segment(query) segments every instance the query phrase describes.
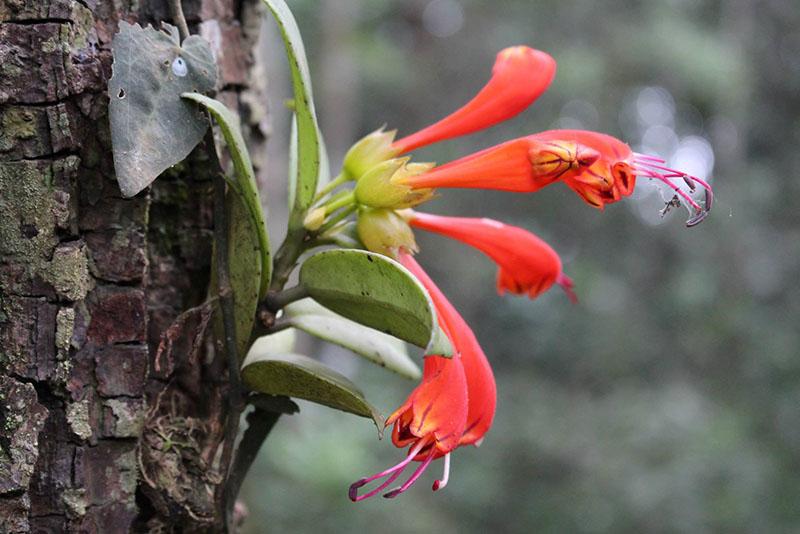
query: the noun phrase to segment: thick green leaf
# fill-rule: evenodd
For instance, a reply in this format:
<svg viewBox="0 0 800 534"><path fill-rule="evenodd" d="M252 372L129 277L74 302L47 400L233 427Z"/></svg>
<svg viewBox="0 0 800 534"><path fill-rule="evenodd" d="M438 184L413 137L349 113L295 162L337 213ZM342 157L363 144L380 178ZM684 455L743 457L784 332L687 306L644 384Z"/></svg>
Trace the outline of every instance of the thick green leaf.
<svg viewBox="0 0 800 534"><path fill-rule="evenodd" d="M382 417L374 407L367 402L359 388L345 377L317 361L302 355L286 352L275 352L259 340L253 345L242 367L242 377L245 384L254 391L271 395L279 395L303 399L319 404L372 419L381 432L383 426Z"/></svg>
<svg viewBox="0 0 800 534"><path fill-rule="evenodd" d="M193 106L181 100L180 95L186 91L205 92L213 90L216 83L216 65L208 43L198 36L190 36L181 45L177 28L165 23L163 32L150 27L145 28L122 21L112 43L113 59L113 74L108 86L110 100L109 111L113 153L116 174L123 197L131 197L144 189L160 174L169 167L183 160L200 141L208 126L205 116Z"/></svg>
<svg viewBox="0 0 800 534"><path fill-rule="evenodd" d="M296 329L289 328L275 333L257 338L248 352L248 355L254 353L269 354L292 353L295 351L296 339Z"/></svg>
<svg viewBox="0 0 800 534"><path fill-rule="evenodd" d="M427 354L452 355L452 349L446 335L439 328L434 307L426 291L419 281L399 263L379 254L361 250L338 249L320 252L308 258L302 265L300 271L300 281L313 299L333 311L347 318L426 349Z"/></svg>
<svg viewBox="0 0 800 534"><path fill-rule="evenodd" d="M375 363L407 378L415 380L421 378L421 371L409 356L404 343L396 338L361 325L332 312L311 299L304 299L291 304L284 309L292 325L314 336L349 349Z"/></svg>
<svg viewBox="0 0 800 534"><path fill-rule="evenodd" d="M308 64L301 35L291 11L283 0L262 0L271 11L277 22L284 42L292 79L294 95L294 107L297 123L297 151L298 157L296 170L294 190L290 229L302 228L303 213L310 205L316 191L321 159L319 132L312 93Z"/></svg>
<svg viewBox="0 0 800 534"><path fill-rule="evenodd" d="M290 139L288 159L288 174L289 178L288 183L288 205L290 208L295 205L297 180L296 179L298 167L298 143L297 122L296 115L292 113L292 118L290 130Z"/></svg>
<svg viewBox="0 0 800 534"><path fill-rule="evenodd" d="M241 197L253 222L260 252L261 264L261 273L258 296L263 297L266 293L270 280L272 267L270 254L270 247L265 218L258 190L256 178L247 148L242 136L238 117L220 102L216 100L197 93L184 93L181 97L197 102L207 109L218 123L228 146L234 166L236 179L232 184L233 188Z"/></svg>
<svg viewBox="0 0 800 534"><path fill-rule="evenodd" d="M288 185L288 206L295 206L296 190L297 181L293 178L297 176L298 154L298 142L297 119L293 113L290 132L289 161L288 167L290 179ZM318 134L320 160L317 187L321 187L330 182L331 177L329 160L325 143L321 133Z"/></svg>
<svg viewBox="0 0 800 534"><path fill-rule="evenodd" d="M258 237L248 209L240 195L233 191L229 191L226 198L226 208L229 222L228 241L228 265L231 285L233 292L235 325L237 345L237 353L241 361L247 352L258 306L261 269L261 261ZM216 264L212 272L212 295L217 293L217 283ZM218 314L216 324L218 336L222 331L222 316Z"/></svg>

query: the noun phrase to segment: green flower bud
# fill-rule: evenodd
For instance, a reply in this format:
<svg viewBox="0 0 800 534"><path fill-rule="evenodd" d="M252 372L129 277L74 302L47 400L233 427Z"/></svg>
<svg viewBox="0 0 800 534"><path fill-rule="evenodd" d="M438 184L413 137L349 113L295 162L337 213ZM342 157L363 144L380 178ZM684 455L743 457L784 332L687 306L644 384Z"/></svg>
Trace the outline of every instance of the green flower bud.
<svg viewBox="0 0 800 534"><path fill-rule="evenodd" d="M358 141L350 148L344 158L343 165L343 171L351 180L358 180L371 169L377 165L396 156L398 152L392 145L396 134L396 130L386 132L383 128L369 134Z"/></svg>
<svg viewBox="0 0 800 534"><path fill-rule="evenodd" d="M412 229L404 219L392 210L364 208L359 212L357 224L357 233L362 243L371 251L394 257L399 249L403 248L414 253L418 250Z"/></svg>
<svg viewBox="0 0 800 534"><path fill-rule="evenodd" d="M355 190L356 201L360 204L376 208L384 208L399 209L412 207L431 199L434 193L433 189L415 189L400 182L406 177L423 173L433 168L434 163L409 163L409 157L391 159L375 166L358 181Z"/></svg>
<svg viewBox="0 0 800 534"><path fill-rule="evenodd" d="M320 228L323 224L326 216L326 211L325 207L320 207L309 211L304 220L303 224L306 229L310 231L315 231Z"/></svg>

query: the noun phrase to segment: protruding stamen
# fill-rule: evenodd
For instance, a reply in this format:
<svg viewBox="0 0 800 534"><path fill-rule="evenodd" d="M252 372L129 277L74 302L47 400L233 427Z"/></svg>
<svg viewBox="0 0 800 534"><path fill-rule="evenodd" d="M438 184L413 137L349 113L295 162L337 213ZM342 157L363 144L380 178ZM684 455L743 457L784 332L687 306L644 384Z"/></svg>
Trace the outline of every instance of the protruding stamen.
<svg viewBox="0 0 800 534"><path fill-rule="evenodd" d="M442 489L447 485L449 479L450 465L450 453L447 453L444 457L443 475L441 479L434 481L432 488L434 492L435 491Z"/></svg>
<svg viewBox="0 0 800 534"><path fill-rule="evenodd" d="M707 191L711 192L712 190L711 186L704 180L695 176L686 174L661 164L647 161L642 161L637 154L634 163L640 166L650 167L661 171L665 171L670 174L658 173L666 177L681 177L687 184L691 181L700 184ZM689 187L693 190L695 189L691 184ZM664 163L663 160L658 163Z"/></svg>
<svg viewBox="0 0 800 534"><path fill-rule="evenodd" d="M409 489L423 473L425 471L432 461L436 451L435 447L432 447L428 456L424 461L414 472L404 484L397 488L383 495L384 498L394 498Z"/></svg>
<svg viewBox="0 0 800 534"><path fill-rule="evenodd" d="M704 220L708 216L708 211L700 211L693 217L686 221L686 226L691 227L695 226Z"/></svg>
<svg viewBox="0 0 800 534"><path fill-rule="evenodd" d="M634 153L635 159L642 160L647 160L656 162L660 163L664 163L666 161L665 160L659 157L638 153Z"/></svg>
<svg viewBox="0 0 800 534"><path fill-rule="evenodd" d="M370 497L376 494L397 479L406 467L425 446L429 441L429 439L421 439L409 452L405 459L394 466L369 477L363 478L353 483L349 488L348 495L351 501L356 502ZM392 475L377 488L363 495L358 496L358 489L375 480L388 476Z"/></svg>
<svg viewBox="0 0 800 534"><path fill-rule="evenodd" d="M348 493L350 499L354 502L358 502L362 500L367 499L379 493L396 480L404 471L407 466L406 465L396 471L376 488L360 496L357 495L358 486L352 485Z"/></svg>
<svg viewBox="0 0 800 534"><path fill-rule="evenodd" d="M638 175L658 179L667 185L694 210L694 214L686 223L689 227L697 225L704 220L710 210L713 203L713 192L711 186L705 181L697 177L680 172L665 165L666 161L661 158L636 153L634 157L634 172ZM703 208L677 185L672 182L671 178L681 178L690 190L694 192L697 184L704 188L705 202ZM662 215L669 211L669 208L675 206L676 202L670 201L663 211Z"/></svg>
<svg viewBox="0 0 800 534"><path fill-rule="evenodd" d="M686 201L690 205L698 211L702 211L704 209L686 193L670 180L670 176L654 171L648 169L634 168L637 175L656 179L664 183L668 186Z"/></svg>

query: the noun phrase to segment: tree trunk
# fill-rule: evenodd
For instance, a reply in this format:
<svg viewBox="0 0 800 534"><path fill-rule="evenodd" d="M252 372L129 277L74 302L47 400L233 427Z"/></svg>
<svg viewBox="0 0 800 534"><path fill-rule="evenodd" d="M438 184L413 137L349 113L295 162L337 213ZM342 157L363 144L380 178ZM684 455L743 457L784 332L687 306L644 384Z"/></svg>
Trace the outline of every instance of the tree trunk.
<svg viewBox="0 0 800 534"><path fill-rule="evenodd" d="M111 73L110 43L120 20L158 24L171 18L162 0L0 0L0 426L0 533L39 532L219 531L217 453L225 418L225 380L203 335L209 313L201 308L176 320L180 313L205 301L209 272L212 219L212 180L201 150L157 180L153 188L130 199L121 198L113 170L107 112L106 84ZM251 125L261 121L253 96L243 94L249 86L250 51L259 27L256 0L183 0L190 26L209 38L220 58L221 98Z"/></svg>

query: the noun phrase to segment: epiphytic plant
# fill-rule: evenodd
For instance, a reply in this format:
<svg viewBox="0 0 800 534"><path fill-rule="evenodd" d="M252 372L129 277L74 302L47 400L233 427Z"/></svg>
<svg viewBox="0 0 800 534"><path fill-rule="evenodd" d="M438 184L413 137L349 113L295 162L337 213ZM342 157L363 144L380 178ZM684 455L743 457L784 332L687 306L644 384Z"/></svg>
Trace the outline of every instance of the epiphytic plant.
<svg viewBox="0 0 800 534"><path fill-rule="evenodd" d="M395 141L395 131L377 130L355 143L346 155L341 172L331 180L323 141L317 122L306 57L297 24L283 0L263 0L280 26L293 83L288 231L273 257L260 196L236 115L210 96L215 84L215 66L207 42L167 25L163 31L124 24L114 41L114 75L109 86L114 157L122 194L134 196L168 167L181 161L201 141L212 117L227 147L232 168L219 168L215 188L215 263L210 292L218 310L217 346L227 355L231 414L220 469L227 483L226 509L229 513L243 476L276 416L259 419L259 414L292 410L264 400L291 397L304 399L372 419L379 428L393 424L392 442L410 451L398 465L351 484L349 496L355 502L382 492L389 498L405 492L434 460L444 458L444 473L432 489L443 489L449 478L450 454L459 446L480 444L491 425L495 414L496 386L491 367L471 329L414 258L416 228L444 235L478 248L498 265L497 291L536 297L557 283L575 301L572 279L564 274L559 256L548 244L524 229L488 219L437 216L416 210L440 188L481 188L530 193L560 181L597 209L631 195L638 179L657 179L674 191L673 205L685 204L690 211L689 227L701 222L710 210L713 196L707 182L672 169L657 157L634 153L625 143L602 133L572 130L552 130L521 137L442 165L412 161L409 154L419 147L484 129L521 113L548 88L556 72L556 61L547 54L522 45L499 52L489 82L470 102L431 126ZM353 383L318 361L294 352L293 334L297 329L340 345L407 378L422 380L405 401L385 422ZM255 414L236 454L232 451L244 399L253 403ZM408 357L403 341L425 349L423 371ZM402 484L387 490L415 460L420 465ZM213 137L206 137L213 164L219 166ZM298 284L284 288L298 265ZM379 480L378 486L359 496L359 488Z"/></svg>

